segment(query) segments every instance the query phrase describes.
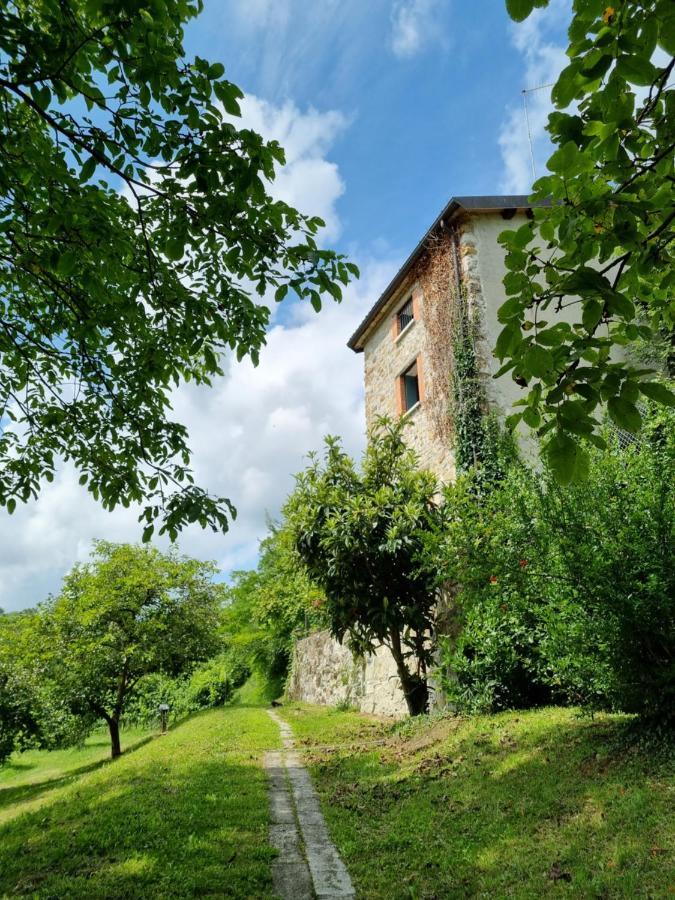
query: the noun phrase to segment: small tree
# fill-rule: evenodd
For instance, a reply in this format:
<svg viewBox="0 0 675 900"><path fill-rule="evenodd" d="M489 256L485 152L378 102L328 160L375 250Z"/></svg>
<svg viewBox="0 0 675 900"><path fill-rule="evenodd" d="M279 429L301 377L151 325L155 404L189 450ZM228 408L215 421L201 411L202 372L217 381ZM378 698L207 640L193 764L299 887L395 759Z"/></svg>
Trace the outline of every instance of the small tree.
<svg viewBox="0 0 675 900"><path fill-rule="evenodd" d="M208 658L218 647L217 631L223 588L211 580L217 568L212 564L174 555L166 555L153 548L97 542L91 563L76 566L65 578L61 593L40 608L37 653L46 678L50 679L73 713L93 723L98 719L104 719L109 729L113 759L121 754L119 726L127 701L141 679L151 673L180 674L196 662Z"/></svg>
<svg viewBox="0 0 675 900"><path fill-rule="evenodd" d="M297 486L284 508L297 550L311 577L324 591L331 632L341 642L346 636L355 652L372 652L380 645L388 646L393 656L410 714L417 715L428 709L427 669L431 661L431 637L435 600L434 573L421 562L424 536L433 527L438 515L435 499L438 484L432 473L418 469L418 458L402 441L403 422L394 424L383 418L371 435L360 473L337 439L328 437L323 461L314 456L308 469L297 477Z"/></svg>

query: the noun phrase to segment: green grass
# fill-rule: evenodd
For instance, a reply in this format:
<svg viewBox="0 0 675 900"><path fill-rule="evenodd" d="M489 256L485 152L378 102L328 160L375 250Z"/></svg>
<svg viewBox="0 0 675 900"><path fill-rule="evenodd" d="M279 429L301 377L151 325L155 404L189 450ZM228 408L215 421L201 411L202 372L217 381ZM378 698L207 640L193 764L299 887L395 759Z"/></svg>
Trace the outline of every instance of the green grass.
<svg viewBox="0 0 675 900"><path fill-rule="evenodd" d="M244 684L235 691L232 701L232 705L253 706L268 705L283 693L284 684L282 678L274 679L266 678L258 672L253 672Z"/></svg>
<svg viewBox="0 0 675 900"><path fill-rule="evenodd" d="M654 898L675 896L675 758L664 748L639 749L624 742L626 720L614 715L581 720L570 710L554 709L463 719L433 719L394 727L357 714L290 706L283 711L304 747L329 827L362 898L561 897Z"/></svg>
<svg viewBox="0 0 675 900"><path fill-rule="evenodd" d="M0 825L0 896L27 896L39 898L271 897L270 863L275 853L267 844L268 808L266 776L260 765L263 751L278 746L278 730L261 708L240 707L210 711L185 721L165 736L156 738L112 762L100 761L108 749L94 742L82 750L51 754L22 754L13 767L2 771L0 807L8 820ZM20 793L28 788L40 790L40 808L30 808L36 797Z"/></svg>
<svg viewBox="0 0 675 900"><path fill-rule="evenodd" d="M40 806L54 798L54 792L64 787L82 774L100 767L110 756L110 739L107 730L94 732L81 747L54 751L32 750L13 755L5 765L0 767L0 823ZM135 748L151 739L151 734L145 729L123 729L121 736L123 750Z"/></svg>

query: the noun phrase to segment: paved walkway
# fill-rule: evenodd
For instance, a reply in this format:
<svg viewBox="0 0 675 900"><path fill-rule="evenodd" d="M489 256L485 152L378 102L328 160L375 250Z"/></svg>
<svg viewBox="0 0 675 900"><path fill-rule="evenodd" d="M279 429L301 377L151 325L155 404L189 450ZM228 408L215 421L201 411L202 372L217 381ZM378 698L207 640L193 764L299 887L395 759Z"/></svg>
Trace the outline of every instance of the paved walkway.
<svg viewBox="0 0 675 900"><path fill-rule="evenodd" d="M349 875L329 835L317 797L308 772L293 749L294 743L292 729L276 712L269 710L268 714L280 728L284 750L265 754L265 764L270 780L271 821L270 843L279 850L279 857L273 862L273 874L275 890L283 900L328 900L340 898L355 898L355 893Z"/></svg>

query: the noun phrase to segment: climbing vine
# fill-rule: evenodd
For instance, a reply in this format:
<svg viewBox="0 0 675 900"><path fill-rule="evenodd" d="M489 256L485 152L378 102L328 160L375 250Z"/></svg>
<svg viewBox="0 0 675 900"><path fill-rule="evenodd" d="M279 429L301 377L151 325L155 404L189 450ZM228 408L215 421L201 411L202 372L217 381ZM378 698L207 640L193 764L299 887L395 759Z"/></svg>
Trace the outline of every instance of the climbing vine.
<svg viewBox="0 0 675 900"><path fill-rule="evenodd" d="M484 376L480 369L477 347L480 333L480 323L477 309L471 310L465 285L458 270L459 258L458 252L455 256L454 275L452 337L452 365L450 399L450 410L453 423L455 460L457 473L474 471L476 486L495 484L502 477L507 460L513 456L515 445L513 439L504 432L496 415L490 411L485 388Z"/></svg>

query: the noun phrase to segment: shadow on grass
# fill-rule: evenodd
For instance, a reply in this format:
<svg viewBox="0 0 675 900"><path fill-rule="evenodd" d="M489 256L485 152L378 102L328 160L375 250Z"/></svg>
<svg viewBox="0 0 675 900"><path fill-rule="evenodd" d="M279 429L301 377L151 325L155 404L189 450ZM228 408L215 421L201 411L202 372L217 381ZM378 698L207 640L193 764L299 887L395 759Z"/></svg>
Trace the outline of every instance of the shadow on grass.
<svg viewBox="0 0 675 900"><path fill-rule="evenodd" d="M62 775L41 781L14 786L0 787L0 811L14 804L20 803L46 796L52 791L68 784L83 775L101 768L114 761L107 757L67 771ZM155 739L156 735L149 735L128 745L124 750L121 758L137 750ZM7 767L19 770L27 770L37 768L37 764L10 763ZM90 741L89 746L96 746L100 743L105 744L110 742L103 741L94 743Z"/></svg>
<svg viewBox="0 0 675 900"><path fill-rule="evenodd" d="M487 720L465 738L458 734L408 758L403 748L340 757L315 766L327 816L355 879L367 897L472 897L485 895L531 897L555 895L637 897L660 896L659 890L675 889L672 812L673 762L617 748L615 724L571 721L544 724L527 714L521 718Z"/></svg>
<svg viewBox="0 0 675 900"><path fill-rule="evenodd" d="M95 898L196 897L271 897L270 862L274 855L267 842L268 814L266 777L251 755L243 752L238 759L213 754L220 738L217 731L193 742L191 731L178 737L154 742L145 754L124 755L115 765L97 772L52 803L0 827L0 896Z"/></svg>

